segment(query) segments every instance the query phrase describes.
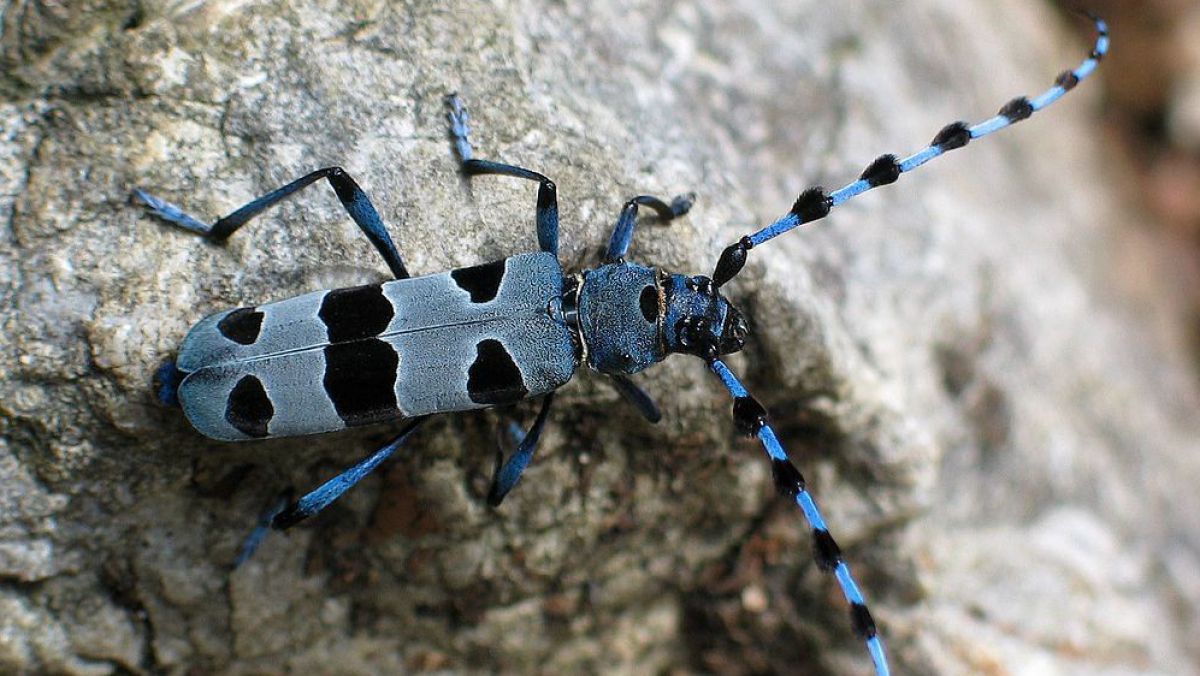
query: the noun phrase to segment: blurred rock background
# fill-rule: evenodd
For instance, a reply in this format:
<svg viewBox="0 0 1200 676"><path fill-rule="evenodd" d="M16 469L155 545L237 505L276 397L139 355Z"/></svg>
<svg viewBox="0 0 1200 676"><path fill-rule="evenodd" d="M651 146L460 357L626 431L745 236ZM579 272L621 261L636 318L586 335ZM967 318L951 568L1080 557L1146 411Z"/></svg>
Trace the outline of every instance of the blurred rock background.
<svg viewBox="0 0 1200 676"><path fill-rule="evenodd" d="M1117 186L1145 211L1139 239L1129 244L1136 250L1121 275L1132 290L1145 295L1168 296L1185 326L1164 328L1187 342L1187 348L1200 360L1200 146L1200 18L1200 4L1186 0L1152 0L1148 2L1101 0L1090 5L1123 28L1123 50L1108 63L1101 77L1106 84L1104 115L1106 138L1120 158L1120 167L1127 173Z"/></svg>
<svg viewBox="0 0 1200 676"><path fill-rule="evenodd" d="M533 246L533 186L490 177L468 185L455 174L441 97L458 90L472 108L478 154L540 169L557 181L562 198L564 263L590 265L627 196L697 191L700 200L686 220L639 230L633 257L669 269L708 274L722 246L782 213L805 185L845 183L880 152L911 152L952 119L982 120L1015 94L1036 94L1085 55L1092 39L1085 23L1043 2L610 2L243 2L9 0L0 11L0 673L692 672L841 674L870 672L833 582L814 568L798 513L774 496L761 450L732 433L727 396L696 362L677 357L639 378L667 415L652 428L587 373L565 387L535 465L499 511L484 506L499 412L452 416L430 426L403 455L313 522L269 540L249 565L229 571L236 547L265 503L286 485L308 490L383 442L389 430L228 446L206 441L152 401L149 377L197 319L216 310L321 288L383 280L383 267L325 187L313 187L216 248L146 218L126 197L138 185L213 217L320 165L343 164L372 195L412 270L422 274L498 258ZM1113 52L1098 74L1051 108L759 249L729 292L751 318L755 336L733 365L769 408L869 597L898 674L1183 674L1200 672L1200 514L1197 373L1197 7L1163 1L1098 4L1113 28Z"/></svg>

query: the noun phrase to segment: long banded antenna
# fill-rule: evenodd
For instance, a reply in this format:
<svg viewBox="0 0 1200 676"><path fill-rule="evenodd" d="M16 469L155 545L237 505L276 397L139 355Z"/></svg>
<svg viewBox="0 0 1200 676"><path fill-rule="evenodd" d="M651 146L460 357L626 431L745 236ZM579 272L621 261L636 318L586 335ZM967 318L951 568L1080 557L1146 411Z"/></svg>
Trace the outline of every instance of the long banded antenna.
<svg viewBox="0 0 1200 676"><path fill-rule="evenodd" d="M788 213L770 225L733 243L722 252L712 276L714 286L724 285L739 273L746 262L749 250L797 227L825 217L834 208L873 188L894 183L899 177L950 151L967 145L970 141L993 133L1027 118L1058 100L1093 72L1110 47L1107 23L1093 14L1086 13L1094 23L1098 34L1091 53L1075 69L1064 71L1057 76L1053 86L1035 98L1019 96L1004 104L996 115L974 125L961 121L954 122L943 127L926 147L902 159L890 153L879 156L860 174L859 178L828 194L822 187L811 187L801 193Z"/></svg>

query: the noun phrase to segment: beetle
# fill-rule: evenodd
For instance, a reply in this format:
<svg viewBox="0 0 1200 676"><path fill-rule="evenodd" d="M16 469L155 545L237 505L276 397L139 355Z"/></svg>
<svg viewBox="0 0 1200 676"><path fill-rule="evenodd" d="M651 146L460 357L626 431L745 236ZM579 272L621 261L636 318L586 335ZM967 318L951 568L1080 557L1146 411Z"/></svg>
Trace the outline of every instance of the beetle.
<svg viewBox="0 0 1200 676"><path fill-rule="evenodd" d="M314 292L274 302L224 311L200 320L185 337L176 357L156 372L158 396L163 404L178 405L198 432L215 440L231 441L311 434L398 420L408 422L390 443L298 500L283 502L268 511L239 554L239 563L251 554L268 528L285 529L322 510L385 460L434 414L504 405L541 396L540 412L507 461L498 462L487 500L497 506L529 465L555 395L582 364L610 378L621 395L652 423L661 417L656 404L629 377L676 353L700 357L732 396L736 429L758 439L771 460L775 486L798 505L812 533L816 565L834 576L849 604L853 630L866 644L877 675L890 673L883 644L865 601L802 476L781 445L764 409L721 358L744 348L749 330L745 318L720 291L744 268L750 250L801 225L823 218L834 208L871 189L888 184L937 157L1022 120L1053 103L1094 71L1110 46L1106 23L1090 14L1098 34L1091 52L1076 68L1062 72L1050 88L1035 98L1015 97L991 117L972 126L960 121L944 126L927 146L902 159L887 153L872 161L857 179L830 193L817 186L804 190L784 217L724 248L711 276L677 274L626 261L640 207L667 221L686 214L695 200L689 193L667 201L643 194L625 202L599 266L568 275L559 263L557 188L547 176L527 168L474 158L467 111L456 94L447 97L451 135L464 175L503 175L537 182L536 225L539 251L428 276L411 277L368 196L341 167L321 168L258 198L209 225L175 205L136 188L132 196L160 219L220 243L262 211L325 178L351 217L383 257L395 279L379 284Z"/></svg>

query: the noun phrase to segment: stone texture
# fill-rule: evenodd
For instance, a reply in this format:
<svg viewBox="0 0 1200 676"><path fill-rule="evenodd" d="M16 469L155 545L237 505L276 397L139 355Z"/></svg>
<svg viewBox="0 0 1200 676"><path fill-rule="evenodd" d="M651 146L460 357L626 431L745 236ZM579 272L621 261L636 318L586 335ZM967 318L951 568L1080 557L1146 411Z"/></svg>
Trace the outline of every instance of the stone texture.
<svg viewBox="0 0 1200 676"><path fill-rule="evenodd" d="M533 246L533 186L499 178L459 179L446 135L441 96L458 90L472 108L478 154L545 170L561 188L564 262L590 264L627 196L697 191L700 201L686 220L640 231L633 256L669 269L708 273L725 243L780 214L804 185L847 181L879 152L914 150L951 119L981 119L1017 92L1035 93L1085 52L1044 6L1028 2L818 3L441 3L23 2L0 9L0 588L0 671L64 673L462 670L867 673L833 582L814 569L798 514L773 496L761 450L733 435L727 397L694 359L676 358L642 377L667 416L652 428L587 373L565 388L535 465L500 511L485 508L496 414L456 415L430 426L401 458L312 523L269 540L251 563L230 573L235 548L265 502L285 485L308 489L382 442L388 430L228 446L204 440L152 402L149 376L195 321L210 311L320 288L383 279L383 267L325 187L311 188L218 248L157 224L126 201L138 185L213 217L318 165L344 165L373 196L413 271L423 273L490 260ZM770 408L871 600L899 673L1195 674L1200 545L1195 381L1171 334L1176 312L1124 278L1153 279L1127 225L1140 215L1125 203L1093 114L1101 91L1092 80L1052 109L849 205L819 224L760 248L729 293L750 315L756 335L733 365Z"/></svg>

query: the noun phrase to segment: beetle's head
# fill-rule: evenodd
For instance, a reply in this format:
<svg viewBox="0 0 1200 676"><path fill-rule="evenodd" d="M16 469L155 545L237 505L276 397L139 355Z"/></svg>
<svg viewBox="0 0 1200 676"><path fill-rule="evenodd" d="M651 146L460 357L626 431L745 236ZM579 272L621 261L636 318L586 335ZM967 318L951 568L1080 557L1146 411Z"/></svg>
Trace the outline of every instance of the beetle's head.
<svg viewBox="0 0 1200 676"><path fill-rule="evenodd" d="M742 350L749 330L742 314L723 297L709 278L702 276L688 276L675 274L667 277L663 284L666 308L664 327L665 339L669 351L691 354L707 359L711 359Z"/></svg>

